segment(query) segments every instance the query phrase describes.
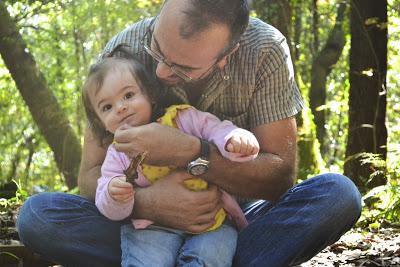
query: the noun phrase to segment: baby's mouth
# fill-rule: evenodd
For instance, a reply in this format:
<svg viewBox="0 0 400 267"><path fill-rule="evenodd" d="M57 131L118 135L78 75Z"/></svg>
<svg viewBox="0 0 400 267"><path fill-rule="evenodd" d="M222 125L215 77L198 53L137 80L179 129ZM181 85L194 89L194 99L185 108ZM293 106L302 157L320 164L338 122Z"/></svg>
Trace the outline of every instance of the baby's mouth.
<svg viewBox="0 0 400 267"><path fill-rule="evenodd" d="M134 114L130 114L121 119L119 123L122 124L127 123L128 120L132 117L133 117Z"/></svg>

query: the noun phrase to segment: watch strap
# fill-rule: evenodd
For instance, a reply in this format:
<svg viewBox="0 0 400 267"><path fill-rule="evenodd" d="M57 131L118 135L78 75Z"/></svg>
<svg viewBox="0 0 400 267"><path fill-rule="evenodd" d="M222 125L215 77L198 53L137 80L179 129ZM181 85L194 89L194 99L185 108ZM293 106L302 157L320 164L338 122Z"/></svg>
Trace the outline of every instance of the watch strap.
<svg viewBox="0 0 400 267"><path fill-rule="evenodd" d="M210 150L209 143L205 140L201 138L199 138L201 147L200 155L200 159L201 158L208 161L209 159Z"/></svg>

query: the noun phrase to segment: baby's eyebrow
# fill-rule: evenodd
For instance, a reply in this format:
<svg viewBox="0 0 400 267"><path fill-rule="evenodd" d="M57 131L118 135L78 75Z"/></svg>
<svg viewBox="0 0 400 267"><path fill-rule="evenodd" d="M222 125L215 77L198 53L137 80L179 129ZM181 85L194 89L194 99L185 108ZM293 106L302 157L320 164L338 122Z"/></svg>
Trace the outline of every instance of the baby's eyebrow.
<svg viewBox="0 0 400 267"><path fill-rule="evenodd" d="M99 101L97 105L97 108L100 108L101 104L107 100L103 99Z"/></svg>

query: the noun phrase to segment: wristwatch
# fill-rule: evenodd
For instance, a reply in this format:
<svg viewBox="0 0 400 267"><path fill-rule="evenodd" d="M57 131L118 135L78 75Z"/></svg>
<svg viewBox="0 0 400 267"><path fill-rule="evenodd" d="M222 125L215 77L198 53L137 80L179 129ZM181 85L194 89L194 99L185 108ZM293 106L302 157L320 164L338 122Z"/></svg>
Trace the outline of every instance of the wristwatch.
<svg viewBox="0 0 400 267"><path fill-rule="evenodd" d="M209 155L210 151L209 144L208 142L200 138L199 137L201 146L200 156L196 159L188 163L187 168L188 173L194 176L199 176L205 174L209 168L210 161L209 160Z"/></svg>

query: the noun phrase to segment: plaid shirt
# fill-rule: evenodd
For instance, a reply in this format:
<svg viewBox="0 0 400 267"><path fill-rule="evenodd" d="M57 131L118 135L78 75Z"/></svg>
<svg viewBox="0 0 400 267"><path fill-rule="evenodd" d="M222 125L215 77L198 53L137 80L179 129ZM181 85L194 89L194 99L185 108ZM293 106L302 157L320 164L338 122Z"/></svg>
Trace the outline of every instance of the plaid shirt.
<svg viewBox="0 0 400 267"><path fill-rule="evenodd" d="M250 18L249 26L241 38L239 49L229 57L228 62L222 71L217 67L208 80L204 90L197 103L190 103L197 108L214 114L223 120L230 120L241 128L250 129L260 125L287 118L295 115L303 108L304 104L294 79L293 69L288 46L285 38L278 30L256 18ZM123 43L130 44L130 48L154 75L157 64L144 50L140 42L148 29L152 19L150 18L135 23L114 37L107 45L104 52L109 52L118 44ZM166 87L167 93L185 103L189 102L185 91L178 87ZM146 36L145 43L150 41L151 36Z"/></svg>

